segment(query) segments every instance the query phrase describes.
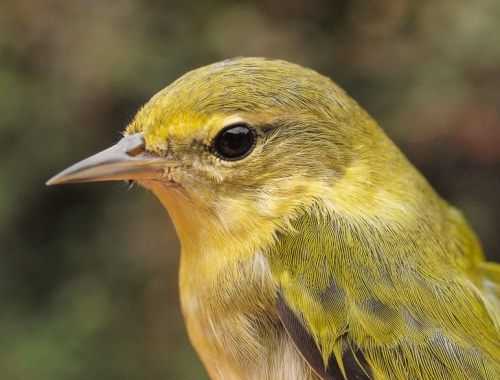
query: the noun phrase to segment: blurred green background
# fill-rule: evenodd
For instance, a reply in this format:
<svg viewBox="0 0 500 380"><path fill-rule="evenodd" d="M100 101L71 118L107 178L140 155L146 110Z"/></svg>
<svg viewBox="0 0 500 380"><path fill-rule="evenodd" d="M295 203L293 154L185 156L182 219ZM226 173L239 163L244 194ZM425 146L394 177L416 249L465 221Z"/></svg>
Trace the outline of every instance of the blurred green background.
<svg viewBox="0 0 500 380"><path fill-rule="evenodd" d="M119 183L103 183L45 187L45 180L69 165L115 143L138 108L154 94L187 71L222 59L238 56L265 56L289 60L316 69L341 85L368 110L444 197L463 210L480 236L489 259L500 261L500 2L496 0L391 0L369 1L343 0L181 1L139 0L2 0L0 4L0 378L9 380L110 379L204 379L208 378L187 339L179 307L177 279L179 245L170 221L157 199L142 189Z"/></svg>

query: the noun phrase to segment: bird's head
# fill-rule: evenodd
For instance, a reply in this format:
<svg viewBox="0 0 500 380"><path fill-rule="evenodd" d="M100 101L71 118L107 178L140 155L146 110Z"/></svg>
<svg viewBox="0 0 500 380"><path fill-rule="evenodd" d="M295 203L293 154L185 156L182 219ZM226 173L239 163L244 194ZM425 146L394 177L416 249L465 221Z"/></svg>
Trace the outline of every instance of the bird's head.
<svg viewBox="0 0 500 380"><path fill-rule="evenodd" d="M125 132L125 137L114 146L67 169L50 180L48 184L110 180L134 180L153 191L170 212L183 244L202 239L212 239L215 245L224 236L232 236L237 242L259 245L275 232L288 227L290 220L323 197L340 202L360 191L366 195L367 182L377 181L378 176L373 176L374 165L393 149L376 124L357 104L329 79L313 71L284 61L252 58L242 58L220 62L188 73L154 96L138 113ZM383 144L386 149L370 147Z"/></svg>

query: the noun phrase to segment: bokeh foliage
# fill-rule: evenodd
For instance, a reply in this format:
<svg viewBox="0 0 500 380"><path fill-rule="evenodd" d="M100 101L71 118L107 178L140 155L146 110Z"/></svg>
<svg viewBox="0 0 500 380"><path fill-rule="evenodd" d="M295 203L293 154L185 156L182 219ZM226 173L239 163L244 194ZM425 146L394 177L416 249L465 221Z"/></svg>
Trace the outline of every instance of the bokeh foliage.
<svg viewBox="0 0 500 380"><path fill-rule="evenodd" d="M203 379L207 377L187 339L178 303L177 272L180 248L168 216L156 199L142 189L111 183L45 187L44 182L59 170L116 142L137 109L155 93L188 70L233 56L264 56L286 59L315 69L337 81L368 110L445 198L463 209L480 236L489 259L500 261L500 0L389 0L375 1L347 0L170 1L154 0L3 0L0 4L0 288L0 378L9 380L134 379Z"/></svg>

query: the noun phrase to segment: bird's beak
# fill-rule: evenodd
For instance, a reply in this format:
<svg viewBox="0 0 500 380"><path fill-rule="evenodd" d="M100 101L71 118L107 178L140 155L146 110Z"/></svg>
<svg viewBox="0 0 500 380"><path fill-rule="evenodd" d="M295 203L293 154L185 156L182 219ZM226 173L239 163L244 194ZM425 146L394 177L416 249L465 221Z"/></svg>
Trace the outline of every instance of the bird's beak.
<svg viewBox="0 0 500 380"><path fill-rule="evenodd" d="M145 143L141 133L135 133L120 140L116 145L75 164L64 170L45 183L49 185L82 182L86 182L118 180L159 179L163 177L164 169L169 166L175 166L173 162L168 161L163 158L153 156L145 152Z"/></svg>

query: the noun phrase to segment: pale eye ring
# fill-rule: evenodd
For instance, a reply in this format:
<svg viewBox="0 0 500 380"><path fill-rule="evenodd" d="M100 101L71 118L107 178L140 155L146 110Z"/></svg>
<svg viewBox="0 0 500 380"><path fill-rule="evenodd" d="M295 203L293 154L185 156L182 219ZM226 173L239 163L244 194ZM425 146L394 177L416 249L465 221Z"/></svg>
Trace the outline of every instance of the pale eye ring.
<svg viewBox="0 0 500 380"><path fill-rule="evenodd" d="M245 123L237 123L226 127L223 129L216 135L211 144L211 152L216 156L227 161L233 161L241 159L245 157L252 152L256 144L256 132L252 127Z"/></svg>

